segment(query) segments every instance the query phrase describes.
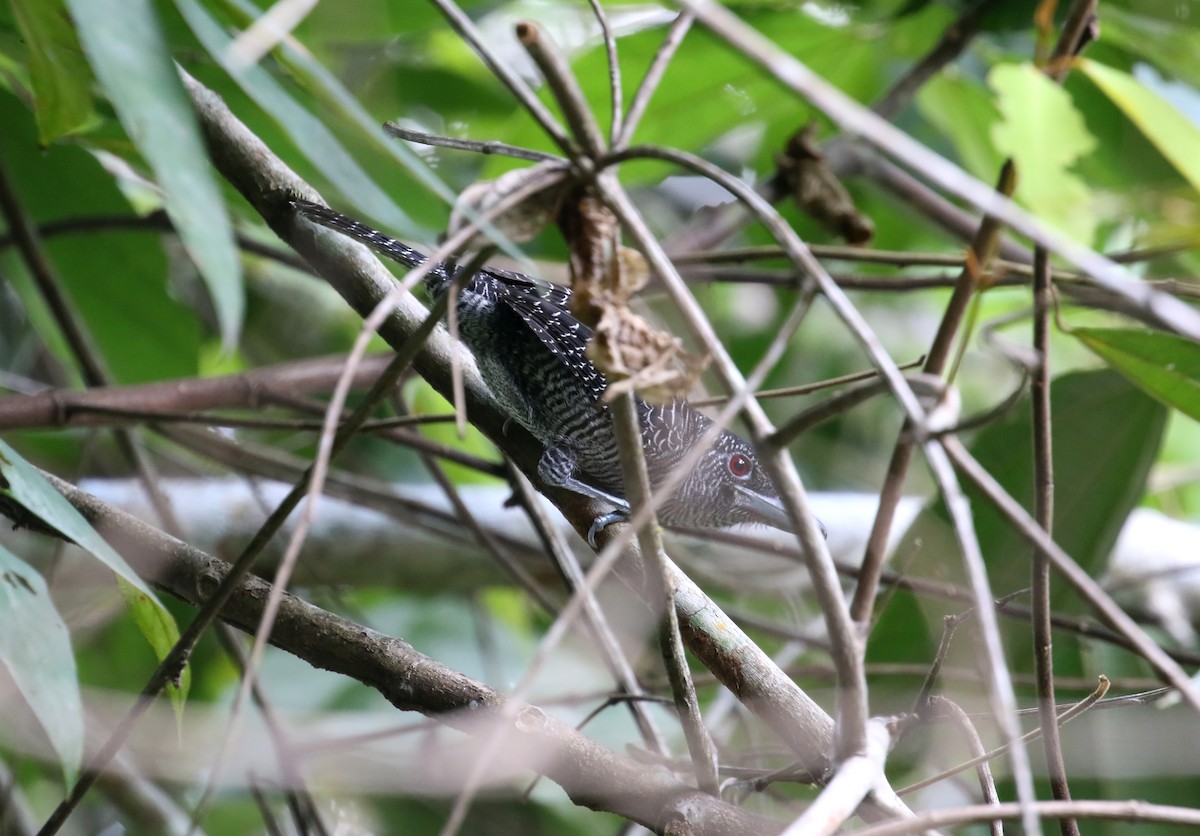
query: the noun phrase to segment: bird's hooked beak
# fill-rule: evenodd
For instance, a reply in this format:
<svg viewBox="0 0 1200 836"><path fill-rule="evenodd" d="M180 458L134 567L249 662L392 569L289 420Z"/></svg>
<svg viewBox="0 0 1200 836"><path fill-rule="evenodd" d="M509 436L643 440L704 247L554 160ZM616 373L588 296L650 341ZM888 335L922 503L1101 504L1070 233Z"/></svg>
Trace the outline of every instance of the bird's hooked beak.
<svg viewBox="0 0 1200 836"><path fill-rule="evenodd" d="M752 512L762 523L784 531L793 531L792 523L780 499L763 495L743 485L734 485L737 496L737 503ZM820 520L816 520L823 539L828 537L827 529Z"/></svg>

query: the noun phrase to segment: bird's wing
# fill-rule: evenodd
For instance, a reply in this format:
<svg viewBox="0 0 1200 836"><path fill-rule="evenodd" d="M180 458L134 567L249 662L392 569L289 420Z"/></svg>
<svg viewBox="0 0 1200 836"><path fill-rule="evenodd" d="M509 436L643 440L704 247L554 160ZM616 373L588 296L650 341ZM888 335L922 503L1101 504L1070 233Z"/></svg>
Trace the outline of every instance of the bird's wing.
<svg viewBox="0 0 1200 836"><path fill-rule="evenodd" d="M495 271L504 293L504 300L538 338L576 377L597 400L608 386L606 380L587 355L587 344L593 332L571 314L567 306L571 295L571 289L519 274L505 274Z"/></svg>

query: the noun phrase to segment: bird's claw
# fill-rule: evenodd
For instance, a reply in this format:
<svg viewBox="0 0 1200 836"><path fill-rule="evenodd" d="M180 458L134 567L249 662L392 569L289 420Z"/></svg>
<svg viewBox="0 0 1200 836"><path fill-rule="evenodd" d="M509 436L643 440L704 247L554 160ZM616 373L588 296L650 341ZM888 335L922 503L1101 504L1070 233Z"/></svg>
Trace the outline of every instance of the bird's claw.
<svg viewBox="0 0 1200 836"><path fill-rule="evenodd" d="M612 511L595 518L590 527L587 536L587 542L594 549L598 548L596 540L597 535L605 528L612 523L628 521L628 513L617 511Z"/></svg>

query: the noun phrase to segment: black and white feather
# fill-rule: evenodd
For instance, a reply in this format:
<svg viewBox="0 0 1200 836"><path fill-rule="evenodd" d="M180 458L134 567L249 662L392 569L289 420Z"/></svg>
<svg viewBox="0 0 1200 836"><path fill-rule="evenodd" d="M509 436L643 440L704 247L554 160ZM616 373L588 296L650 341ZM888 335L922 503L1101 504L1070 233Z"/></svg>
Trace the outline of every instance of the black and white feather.
<svg viewBox="0 0 1200 836"><path fill-rule="evenodd" d="M546 481L622 506L625 494L611 417L602 399L608 382L586 354L592 331L569 313L570 289L516 272L487 268L478 272L460 291L457 311L461 339L473 353L482 375L504 412L520 423L544 444L547 451L539 471ZM791 527L770 481L758 465L752 446L733 433L723 431L671 498L659 508L659 519L665 524L688 527L720 527L742 522L757 522L783 528ZM658 485L711 426L712 421L682 400L654 406L638 399L642 441L652 485ZM404 266L415 267L426 261L426 255L327 207L299 200L293 202L298 213L321 225L350 236ZM429 271L424 283L434 299L447 291L453 267L441 263Z"/></svg>

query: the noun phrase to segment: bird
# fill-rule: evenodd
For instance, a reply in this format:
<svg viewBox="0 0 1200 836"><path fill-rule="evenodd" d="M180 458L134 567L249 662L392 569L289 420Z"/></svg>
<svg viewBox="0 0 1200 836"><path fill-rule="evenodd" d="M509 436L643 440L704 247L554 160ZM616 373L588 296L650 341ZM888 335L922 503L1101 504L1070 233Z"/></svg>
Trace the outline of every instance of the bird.
<svg viewBox="0 0 1200 836"><path fill-rule="evenodd" d="M596 518L586 537L594 549L598 533L609 524L629 517L630 507L626 497L615 432L606 401L607 379L586 354L592 330L570 313L571 289L521 273L488 267L478 270L459 291L457 303L458 337L472 351L483 379L506 417L526 428L544 447L536 471L544 483L605 503L615 509ZM772 483L748 441L723 429L678 486L656 509L662 525L685 528L722 528L741 523L755 523L790 531L793 527ZM713 425L713 421L679 397L660 404L634 398L650 485L656 490ZM361 242L386 257L411 269L424 263L427 255L346 215L319 204L294 197L292 207L302 217ZM456 267L442 262L429 269L423 282L433 300L448 292Z"/></svg>

